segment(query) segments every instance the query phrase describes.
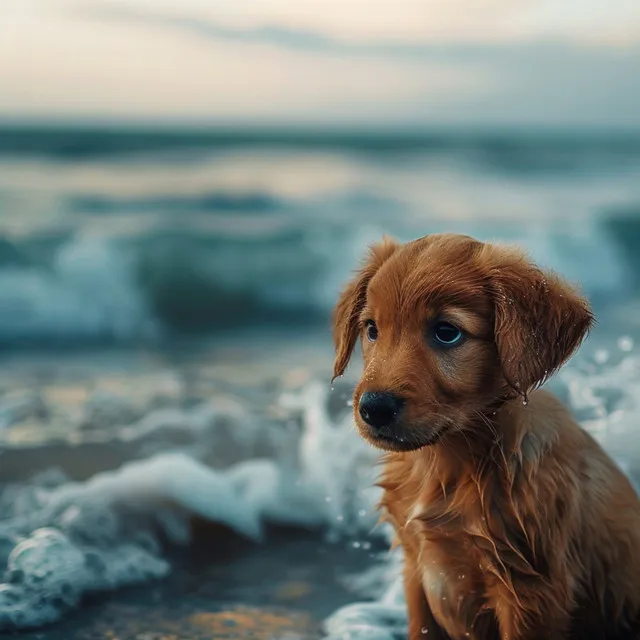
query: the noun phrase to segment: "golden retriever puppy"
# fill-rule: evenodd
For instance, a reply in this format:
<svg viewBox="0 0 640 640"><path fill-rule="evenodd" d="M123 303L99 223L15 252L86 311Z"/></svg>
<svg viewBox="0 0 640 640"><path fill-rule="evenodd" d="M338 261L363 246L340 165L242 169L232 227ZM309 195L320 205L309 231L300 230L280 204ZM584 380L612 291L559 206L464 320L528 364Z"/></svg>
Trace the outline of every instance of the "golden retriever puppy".
<svg viewBox="0 0 640 640"><path fill-rule="evenodd" d="M557 398L537 388L574 353L594 322L588 303L563 280L536 267L519 250L480 242L464 235L431 235L403 245L387 239L372 248L367 262L342 294L334 312L335 376L343 374L359 337L362 343L364 371L354 395L355 421L362 437L386 452L381 507L394 528L405 555L405 588L411 640L466 640L620 639L640 637L640 504L633 487L597 443L579 427Z"/></svg>

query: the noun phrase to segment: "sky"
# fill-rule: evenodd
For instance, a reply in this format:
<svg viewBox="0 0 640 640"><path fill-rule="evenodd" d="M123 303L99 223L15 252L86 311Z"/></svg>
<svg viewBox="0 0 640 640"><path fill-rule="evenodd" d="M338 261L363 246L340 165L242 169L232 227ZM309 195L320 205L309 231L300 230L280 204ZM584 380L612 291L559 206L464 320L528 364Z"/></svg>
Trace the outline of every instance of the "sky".
<svg viewBox="0 0 640 640"><path fill-rule="evenodd" d="M412 127L453 126L523 126L629 128L640 129L640 2L633 0L0 0L0 120L36 120L156 122L196 124L250 124Z"/></svg>

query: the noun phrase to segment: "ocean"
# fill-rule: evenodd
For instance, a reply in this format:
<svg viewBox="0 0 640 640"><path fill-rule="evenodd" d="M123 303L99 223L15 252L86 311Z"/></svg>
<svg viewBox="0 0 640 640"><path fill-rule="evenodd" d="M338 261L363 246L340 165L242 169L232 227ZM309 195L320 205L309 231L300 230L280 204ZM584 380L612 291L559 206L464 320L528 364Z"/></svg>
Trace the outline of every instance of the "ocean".
<svg viewBox="0 0 640 640"><path fill-rule="evenodd" d="M640 375L640 136L572 131L436 132L148 129L17 125L0 129L0 507L0 632L29 638L158 637L228 637L395 638L407 625L397 578L399 557L385 554L389 531L376 525L376 453L357 438L351 423L349 396L358 362L331 388L330 312L340 289L370 244L386 233L404 241L444 230L523 245L536 261L578 283L591 299L600 323L573 361L550 384L635 481L640 475L640 439L636 436Z"/></svg>

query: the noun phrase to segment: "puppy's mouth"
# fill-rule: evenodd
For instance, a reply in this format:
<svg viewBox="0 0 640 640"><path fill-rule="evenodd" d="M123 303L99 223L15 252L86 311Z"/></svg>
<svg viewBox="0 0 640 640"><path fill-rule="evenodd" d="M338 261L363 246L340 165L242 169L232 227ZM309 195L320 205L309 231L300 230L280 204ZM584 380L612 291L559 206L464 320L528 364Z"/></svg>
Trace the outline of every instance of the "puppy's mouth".
<svg viewBox="0 0 640 640"><path fill-rule="evenodd" d="M447 428L429 428L425 427L417 428L408 428L401 425L397 425L380 429L373 429L368 425L362 424L358 421L359 430L362 436L375 447L387 451L415 451L438 443L445 435Z"/></svg>

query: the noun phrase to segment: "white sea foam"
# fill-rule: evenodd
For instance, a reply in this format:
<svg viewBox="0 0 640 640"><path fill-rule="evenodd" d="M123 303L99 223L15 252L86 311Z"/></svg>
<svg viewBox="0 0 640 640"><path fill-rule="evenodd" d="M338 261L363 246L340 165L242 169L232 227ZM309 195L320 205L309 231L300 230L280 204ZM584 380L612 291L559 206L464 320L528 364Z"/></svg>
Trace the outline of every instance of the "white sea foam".
<svg viewBox="0 0 640 640"><path fill-rule="evenodd" d="M205 248L200 247L206 237L196 231L180 240L185 246L180 262L172 263L169 279L169 249L153 249L152 236L135 247L113 238L74 237L57 248L50 264L0 265L0 340L6 342L37 339L62 339L68 341L154 339L173 322L176 310L189 303L195 273L203 295L222 296L239 289L265 308L280 307L282 312L302 310L325 314L331 309L342 286L370 243L377 242L385 232L407 241L428 232L461 231L485 240L502 240L522 244L540 262L583 284L588 293L618 294L628 287L628 268L617 246L603 236L599 218L586 216L578 228L571 220L549 227L549 221L518 220L518 224L492 223L480 216L477 220L431 217L409 225L410 219L383 221L362 220L360 226L341 225L340 221L307 227L310 223L292 219L280 238L257 237L244 253L224 242L224 236L211 235ZM586 264L584 255L595 256ZM291 234L299 236L295 242L290 241ZM328 214L320 210L318 219Z"/></svg>
<svg viewBox="0 0 640 640"><path fill-rule="evenodd" d="M0 522L0 537L18 542L7 558L6 583L0 586L0 627L15 628L37 626L55 620L70 607L75 606L84 593L112 589L165 575L170 568L161 556L155 533L160 530L176 543L186 543L188 539L188 516L195 515L227 525L248 538L259 539L261 532L260 510L236 488L226 473L215 471L184 455L168 453L133 463L113 472L99 474L84 483L64 483L54 488L30 487L24 491L31 493L31 500L22 501L15 495L13 516Z"/></svg>
<svg viewBox="0 0 640 640"><path fill-rule="evenodd" d="M4 341L45 337L78 340L93 338L128 340L134 337L153 337L158 333L158 327L137 287L131 257L105 241L92 239L76 238L60 246L49 268L37 265L7 267L0 269L0 338Z"/></svg>
<svg viewBox="0 0 640 640"><path fill-rule="evenodd" d="M225 468L214 469L202 460L215 459L215 447L226 446L254 454L258 431L240 405L222 401L217 409L207 402L189 410L157 410L131 426L119 429L116 437L132 444L143 442L142 450L154 455L96 475L83 482L70 482L58 474L46 474L25 484L5 487L0 494L0 567L5 566L5 582L0 584L0 629L35 627L53 621L78 604L84 594L112 589L165 576L171 568L162 554L158 533L177 544L189 543L189 520L193 515L224 524L245 537L259 541L265 522L324 528L332 535L367 535L375 523L375 490L371 490L374 454L356 435L347 417L337 425L330 419L326 405L328 387L313 382L298 396L283 396L282 405L302 412L304 428L291 461L285 449L272 446L275 458L249 458ZM230 443L229 431L238 434Z"/></svg>

